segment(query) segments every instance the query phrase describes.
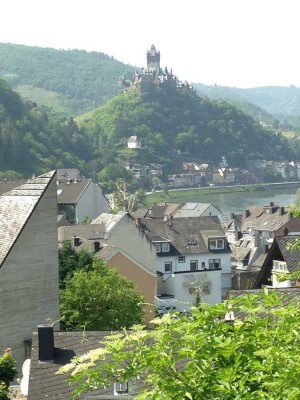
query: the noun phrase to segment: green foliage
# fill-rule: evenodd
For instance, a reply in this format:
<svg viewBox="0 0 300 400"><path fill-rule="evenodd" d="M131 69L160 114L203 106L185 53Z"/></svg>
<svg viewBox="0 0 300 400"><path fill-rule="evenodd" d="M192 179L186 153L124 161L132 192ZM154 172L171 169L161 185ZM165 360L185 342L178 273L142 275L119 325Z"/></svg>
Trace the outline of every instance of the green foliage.
<svg viewBox="0 0 300 400"><path fill-rule="evenodd" d="M10 348L9 350L8 348L0 358L0 399L3 400L9 399L8 394L10 382L11 382L16 378L17 374L16 363L12 356Z"/></svg>
<svg viewBox="0 0 300 400"><path fill-rule="evenodd" d="M275 291L263 292L227 300L223 303L212 306L203 304L199 307L193 309L191 316L180 316L176 318L171 315L155 320L156 326L154 330L147 331L138 326L133 330L113 335L101 344L100 348L74 360L69 366L62 368L61 373L72 373L68 381L76 386L75 395L79 395L83 390L91 391L95 388L106 386L113 381L132 381L140 380L145 383L136 399L196 400L200 399L229 400L257 400L261 399L276 400L295 400L300 398L300 389L299 385L300 373L299 363L300 359L299 349L300 341L299 328L300 324L299 303L284 304L284 297L280 297ZM224 316L231 311L237 316L244 315L233 322L226 322Z"/></svg>
<svg viewBox="0 0 300 400"><path fill-rule="evenodd" d="M1 43L0 48L0 76L7 80L21 95L41 105L51 106L59 112L63 111L71 115L78 114L91 110L104 103L122 90L121 83L122 77L130 78L134 72L134 67L122 63L105 54L96 52L87 52L83 50L60 50Z"/></svg>
<svg viewBox="0 0 300 400"><path fill-rule="evenodd" d="M66 240L59 248L58 254L59 256L59 278L60 288L65 288L65 281L67 277L72 276L76 270L83 270L87 271L92 269L93 261L93 254L83 249L77 252L72 245L71 241Z"/></svg>
<svg viewBox="0 0 300 400"><path fill-rule="evenodd" d="M167 87L142 96L132 93L123 93L108 101L106 105L87 114L76 118L77 123L93 138L103 169L112 163L112 158L117 156L119 160L131 160L146 166L152 163L158 163L164 165L164 172L178 172L183 160L189 159L196 160L204 160L218 164L224 155L231 166L245 167L246 158L275 160L296 158L296 151L292 150L287 139L269 130L263 128L248 115L236 108L223 101L212 101L171 87ZM130 153L127 148L127 140L133 134L137 134L142 143L142 148Z"/></svg>
<svg viewBox="0 0 300 400"><path fill-rule="evenodd" d="M107 266L102 260L94 259L92 270L87 271L83 270L76 270L73 276L68 276L65 281L66 287L61 292L60 300L61 312L61 318L67 329L84 330L114 330L124 328L128 328L137 323L142 323L144 314L142 302L144 297L134 289L133 283L126 278L118 274L116 270Z"/></svg>
<svg viewBox="0 0 300 400"><path fill-rule="evenodd" d="M30 176L34 173L37 175L53 169L66 167L71 168L79 168L83 174L88 170L88 163L93 157L94 152L91 139L85 133L82 129L79 129L73 119L68 117L49 113L49 110L42 109L33 103L23 103L19 96L11 90L5 82L0 78L0 170L10 171L10 177L14 171L25 176Z"/></svg>

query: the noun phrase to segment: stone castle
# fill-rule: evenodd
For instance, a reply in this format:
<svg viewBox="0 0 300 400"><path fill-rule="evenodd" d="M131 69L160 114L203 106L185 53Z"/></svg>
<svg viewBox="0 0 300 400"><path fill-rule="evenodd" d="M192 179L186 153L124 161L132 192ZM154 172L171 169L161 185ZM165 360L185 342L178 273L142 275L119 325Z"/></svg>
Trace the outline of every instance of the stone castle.
<svg viewBox="0 0 300 400"><path fill-rule="evenodd" d="M140 72L136 71L131 82L124 79L122 80L122 84L124 91L134 92L140 94L151 91L155 86L171 86L176 87L189 92L194 93L194 91L192 87L187 81L183 82L179 81L177 77L173 73L171 68L170 72L166 66L163 70L160 65L160 52L156 50L155 46L153 44L146 54L147 63L147 67L142 69Z"/></svg>

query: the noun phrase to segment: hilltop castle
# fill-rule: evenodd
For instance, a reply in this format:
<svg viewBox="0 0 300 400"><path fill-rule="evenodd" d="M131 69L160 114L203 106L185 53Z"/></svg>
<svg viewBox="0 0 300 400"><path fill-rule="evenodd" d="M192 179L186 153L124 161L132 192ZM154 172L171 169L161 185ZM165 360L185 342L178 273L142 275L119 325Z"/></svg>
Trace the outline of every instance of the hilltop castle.
<svg viewBox="0 0 300 400"><path fill-rule="evenodd" d="M155 46L153 44L146 54L147 63L147 67L143 68L141 72L136 71L131 82L124 79L122 80L122 84L124 91L135 92L140 94L151 91L155 86L166 86L166 85L175 87L192 92L194 92L192 86L186 82L180 82L177 77L173 75L172 68L169 72L166 66L163 70L160 65L160 52L156 50Z"/></svg>

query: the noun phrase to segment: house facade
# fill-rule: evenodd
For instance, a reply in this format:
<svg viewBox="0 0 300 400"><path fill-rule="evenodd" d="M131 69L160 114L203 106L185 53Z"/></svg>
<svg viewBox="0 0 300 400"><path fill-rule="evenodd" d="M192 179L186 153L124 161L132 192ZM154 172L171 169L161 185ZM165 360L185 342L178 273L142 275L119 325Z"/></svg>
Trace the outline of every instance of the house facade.
<svg viewBox="0 0 300 400"><path fill-rule="evenodd" d="M18 366L19 372L25 359L30 356L30 343L33 331L38 324L51 323L59 328L59 300L58 277L57 226L56 181L56 173L54 171L47 174L42 175L7 193L0 197L0 319L1 323L0 336L0 353L2 354L7 347L11 347Z"/></svg>
<svg viewBox="0 0 300 400"><path fill-rule="evenodd" d="M139 221L144 231L151 240L156 250L156 259L158 275L158 298L157 305L159 309L174 307L181 311L187 310L193 305L197 293L201 296L201 301L213 304L220 302L226 295L227 291L231 286L231 253L224 233L217 217L192 217L188 218L170 218L166 220L146 218Z"/></svg>
<svg viewBox="0 0 300 400"><path fill-rule="evenodd" d="M108 212L110 207L108 201L104 195L98 183L94 182L92 179L70 179L66 181L57 181L57 200L58 214L61 215L62 213L71 224L76 224L81 223L86 220L90 221L99 215L104 212Z"/></svg>

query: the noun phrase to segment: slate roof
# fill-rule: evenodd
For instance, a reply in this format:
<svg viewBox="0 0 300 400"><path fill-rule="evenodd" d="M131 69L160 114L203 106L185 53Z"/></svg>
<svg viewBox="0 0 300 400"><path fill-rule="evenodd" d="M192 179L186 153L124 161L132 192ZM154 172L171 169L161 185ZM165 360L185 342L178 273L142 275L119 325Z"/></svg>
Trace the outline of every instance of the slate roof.
<svg viewBox="0 0 300 400"><path fill-rule="evenodd" d="M144 230L146 234L152 241L159 240L160 238L166 241L170 241L175 249L181 254L196 254L209 252L207 241L208 237L219 237L225 239L225 235L219 222L218 217L192 217L188 218L183 218L169 219L166 221L159 219L144 219L143 222L145 227ZM229 249L225 251L230 251Z"/></svg>
<svg viewBox="0 0 300 400"><path fill-rule="evenodd" d="M52 171L29 181L28 182L6 193L0 197L0 268L10 251L28 220L44 192L56 174L56 171Z"/></svg>
<svg viewBox="0 0 300 400"><path fill-rule="evenodd" d="M106 230L104 224L94 224L82 225L78 224L80 225L60 226L58 229L58 242L62 242L65 240L70 240L74 237L77 237L81 239L95 240L104 239L105 234Z"/></svg>
<svg viewBox="0 0 300 400"><path fill-rule="evenodd" d="M173 218L192 217L198 217L202 215L210 206L213 206L220 213L218 214L222 214L222 213L219 208L210 203L200 203L188 202L184 204L183 204L181 208L173 215Z"/></svg>
<svg viewBox="0 0 300 400"><path fill-rule="evenodd" d="M289 303L293 302L298 303L300 299L300 288L296 287L291 288L268 288L269 292L273 291L277 292L280 299L282 299L283 306L287 306ZM246 289L244 290L228 290L227 295L227 299L245 296L249 294L257 294L262 293L264 289ZM243 311L234 311L234 319L244 319L247 314ZM265 313L261 314L261 318L265 318Z"/></svg>
<svg viewBox="0 0 300 400"><path fill-rule="evenodd" d="M38 332L33 333L31 361L28 400L41 400L45 399L50 400L71 400L71 396L73 388L68 385L67 381L67 375L55 375L59 368L66 364L68 364L73 357L83 355L89 351L100 347L100 342L112 333L108 331L92 331L78 332L63 331L59 332L54 332L54 358L53 362L39 362L38 357L39 352L38 343ZM99 389L91 394L113 394L113 387L105 389ZM80 399L84 399L83 395Z"/></svg>
<svg viewBox="0 0 300 400"><path fill-rule="evenodd" d="M6 179L4 180L0 180L0 196L4 195L3 194L8 192L17 187L22 185L26 183L27 180L25 179Z"/></svg>
<svg viewBox="0 0 300 400"><path fill-rule="evenodd" d="M81 175L79 170L74 168L75 169L57 169L57 181L62 181L75 180L79 180L83 178Z"/></svg>
<svg viewBox="0 0 300 400"><path fill-rule="evenodd" d="M76 204L79 200L81 196L86 189L88 185L92 182L92 179L83 179L76 181L76 180L69 182L71 183L65 182L57 182L57 203L60 204Z"/></svg>
<svg viewBox="0 0 300 400"><path fill-rule="evenodd" d="M241 230L244 232L253 227L257 230L264 231L270 231L272 232L278 230L281 226L285 224L291 219L291 215L288 209L283 207L275 206L254 206L249 208L249 216L245 217L245 215L243 216ZM267 211L273 211L268 213Z"/></svg>
<svg viewBox="0 0 300 400"><path fill-rule="evenodd" d="M289 236L277 236L274 240L263 264L255 283L255 287L259 287L263 284L270 284L269 280L271 276L271 272L273 267L273 260L284 261L286 262L288 271L293 272L300 268L299 261L300 263L300 250L296 250L288 249L288 245L295 243L295 241L300 240L300 235L291 235Z"/></svg>
<svg viewBox="0 0 300 400"><path fill-rule="evenodd" d="M149 208L145 216L145 218L159 219L163 219L165 217L171 217L176 211L182 207L182 204L170 203L158 203L153 205L153 206Z"/></svg>
<svg viewBox="0 0 300 400"><path fill-rule="evenodd" d="M125 213L120 212L122 213L115 214L103 213L101 214L93 220L91 221L91 225L97 225L101 224L105 226L106 230L107 231L111 230L127 213L123 212Z"/></svg>

